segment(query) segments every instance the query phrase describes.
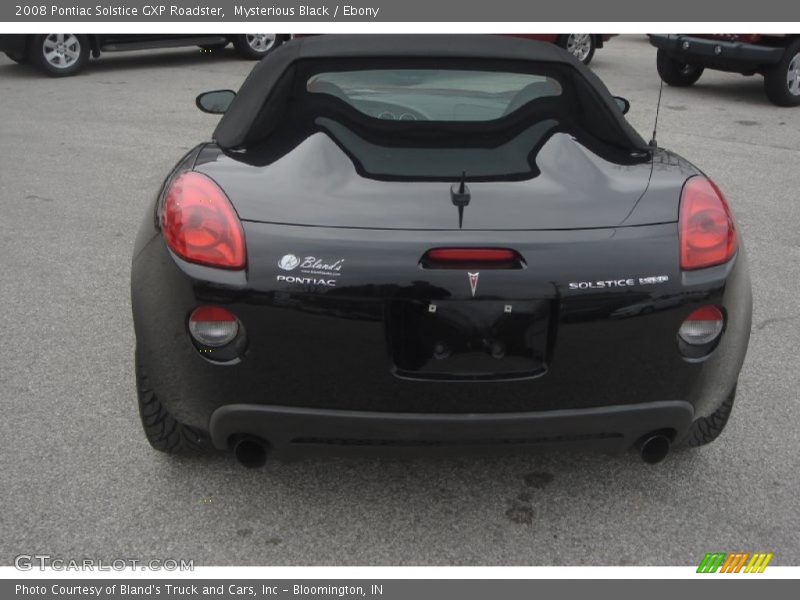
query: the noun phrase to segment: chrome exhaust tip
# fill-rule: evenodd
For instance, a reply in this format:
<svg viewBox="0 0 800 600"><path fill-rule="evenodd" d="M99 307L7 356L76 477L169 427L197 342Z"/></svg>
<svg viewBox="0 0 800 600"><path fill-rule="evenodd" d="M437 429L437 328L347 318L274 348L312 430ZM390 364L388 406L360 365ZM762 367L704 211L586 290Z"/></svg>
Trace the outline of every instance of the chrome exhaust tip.
<svg viewBox="0 0 800 600"><path fill-rule="evenodd" d="M640 439L637 445L640 455L644 462L651 465L656 464L664 460L670 451L671 443L670 438L661 433L653 433L647 435Z"/></svg>

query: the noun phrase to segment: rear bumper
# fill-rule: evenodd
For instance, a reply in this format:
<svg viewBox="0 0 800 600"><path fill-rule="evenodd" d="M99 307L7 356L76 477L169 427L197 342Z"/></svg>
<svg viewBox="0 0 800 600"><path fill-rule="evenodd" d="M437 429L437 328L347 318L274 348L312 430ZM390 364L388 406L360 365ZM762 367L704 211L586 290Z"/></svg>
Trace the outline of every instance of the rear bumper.
<svg viewBox="0 0 800 600"><path fill-rule="evenodd" d="M671 56L684 62L721 70L738 71L754 70L763 65L774 64L780 61L784 52L783 48L697 37L671 34L667 35L659 34L651 34L649 38L652 45L667 52Z"/></svg>
<svg viewBox="0 0 800 600"><path fill-rule="evenodd" d="M315 446L350 446L387 447L500 445L554 447L568 445L621 451L632 447L640 438L656 430L663 431L675 441L684 438L694 418L694 407L686 401L666 401L634 405L519 413L444 414L371 412L244 404L232 404L223 406L214 411L210 420L210 433L213 445L219 449L228 449L233 438L242 435L257 436L279 452L293 448Z"/></svg>
<svg viewBox="0 0 800 600"><path fill-rule="evenodd" d="M257 256L246 276L184 263L170 254L149 213L137 241L132 271L132 304L138 356L161 403L180 422L210 433L216 446L226 447L231 435L246 434L264 438L277 447L319 444L400 446L444 444L586 444L615 450L630 447L639 437L654 430L671 429L677 442L685 434L692 419L711 414L734 388L747 349L751 310L750 285L743 248L732 262L696 272L677 273L671 265L677 263L676 224L622 228L612 232L503 232L505 244L536 257L536 268L519 273L526 281L511 286L500 272L482 272L481 291L491 297L471 299L465 272L420 270L415 263L429 245L428 232L360 232L319 229L311 242L304 228L246 223L251 256ZM475 381L410 380L398 373L388 316L395 301L407 302L443 297L473 303L508 299L516 308L532 298L549 302L545 373L523 380ZM223 305L238 317L247 336L247 347L239 363L215 364L199 353L187 335L187 316L200 304ZM340 251L352 268L333 291L296 290L275 282L279 258L290 249L303 248L310 253L326 255L313 244ZM686 316L701 304L720 305L729 319L719 346L706 360L685 361L678 352L675 334ZM668 274L670 282L627 290L570 290L565 282L580 280L582 271L611 275L600 262L614 263L613 273ZM374 260L389 261L384 268L358 269L378 235L385 249ZM405 282L406 272L393 267L409 255L414 264ZM458 233L438 233L440 243L447 245ZM545 335L532 330L533 340Z"/></svg>

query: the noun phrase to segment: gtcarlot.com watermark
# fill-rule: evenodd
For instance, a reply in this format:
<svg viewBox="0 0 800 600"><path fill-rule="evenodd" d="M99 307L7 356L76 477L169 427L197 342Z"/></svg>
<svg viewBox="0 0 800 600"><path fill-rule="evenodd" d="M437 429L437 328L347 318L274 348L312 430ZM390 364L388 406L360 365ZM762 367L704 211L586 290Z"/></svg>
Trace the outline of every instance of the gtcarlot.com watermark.
<svg viewBox="0 0 800 600"><path fill-rule="evenodd" d="M194 560L178 559L139 559L135 558L113 559L109 560L89 558L75 559L65 559L52 556L48 554L22 554L15 557L14 562L15 568L22 571L40 570L67 571L148 571L194 571Z"/></svg>

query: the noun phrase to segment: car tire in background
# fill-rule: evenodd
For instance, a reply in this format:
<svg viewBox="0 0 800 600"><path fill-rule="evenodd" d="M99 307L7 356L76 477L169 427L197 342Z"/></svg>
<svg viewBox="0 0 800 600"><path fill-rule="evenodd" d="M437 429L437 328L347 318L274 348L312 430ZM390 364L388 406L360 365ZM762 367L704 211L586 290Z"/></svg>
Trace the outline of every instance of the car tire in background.
<svg viewBox="0 0 800 600"><path fill-rule="evenodd" d="M559 36L557 44L583 63L587 66L591 61L597 47L597 40L595 34L586 34L572 33Z"/></svg>
<svg viewBox="0 0 800 600"><path fill-rule="evenodd" d="M736 392L736 387L714 413L706 417L702 417L696 420L692 425L685 441L685 445L692 447L699 447L710 443L717 439L721 434L726 426L733 408Z"/></svg>
<svg viewBox="0 0 800 600"><path fill-rule="evenodd" d="M788 45L781 61L775 65L768 68L764 73L764 86L766 94L770 101L779 106L800 106L800 40L796 40Z"/></svg>
<svg viewBox="0 0 800 600"><path fill-rule="evenodd" d="M234 46L241 57L252 60L259 60L284 42L287 37L277 34L243 34L233 36L232 39Z"/></svg>
<svg viewBox="0 0 800 600"><path fill-rule="evenodd" d="M154 449L170 454L190 454L202 452L208 447L208 437L201 432L178 421L170 414L159 400L150 385L146 374L137 356L135 366L139 413L143 429L147 440Z"/></svg>
<svg viewBox="0 0 800 600"><path fill-rule="evenodd" d="M687 87L693 85L701 76L704 70L703 67L682 62L673 58L660 48L657 53L657 70L662 80L670 86L681 87Z"/></svg>
<svg viewBox="0 0 800 600"><path fill-rule="evenodd" d="M50 76L57 77L74 75L84 68L88 62L90 54L89 40L85 35L73 34L45 34L32 36L28 54L30 61Z"/></svg>
<svg viewBox="0 0 800 600"><path fill-rule="evenodd" d="M27 56L13 53L5 52L4 54L11 60L19 64L27 64L29 61Z"/></svg>

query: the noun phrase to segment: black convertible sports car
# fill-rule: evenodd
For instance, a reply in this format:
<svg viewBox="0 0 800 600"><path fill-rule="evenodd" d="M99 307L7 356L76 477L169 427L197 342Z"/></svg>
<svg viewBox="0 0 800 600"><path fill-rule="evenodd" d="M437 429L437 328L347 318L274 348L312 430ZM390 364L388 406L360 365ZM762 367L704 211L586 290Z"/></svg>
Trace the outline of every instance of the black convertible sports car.
<svg viewBox="0 0 800 600"><path fill-rule="evenodd" d="M702 445L718 437L730 414L751 328L751 291L744 250L728 206L717 186L683 158L644 142L623 117L626 102L613 98L595 74L556 46L501 37L461 36L326 36L290 41L258 64L238 92L209 92L196 100L203 110L224 114L211 141L193 148L170 173L138 235L131 271L139 404L145 432L152 446L167 453L201 447L232 448L243 465L262 465L268 450L303 446L580 445L615 450L637 447L648 463L663 459L672 444Z"/></svg>

